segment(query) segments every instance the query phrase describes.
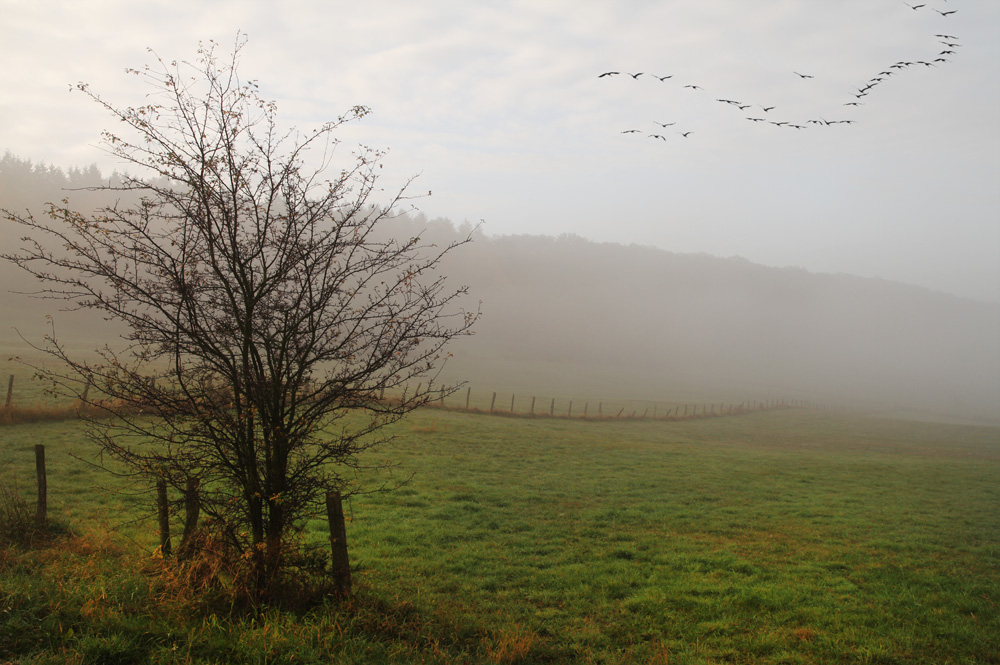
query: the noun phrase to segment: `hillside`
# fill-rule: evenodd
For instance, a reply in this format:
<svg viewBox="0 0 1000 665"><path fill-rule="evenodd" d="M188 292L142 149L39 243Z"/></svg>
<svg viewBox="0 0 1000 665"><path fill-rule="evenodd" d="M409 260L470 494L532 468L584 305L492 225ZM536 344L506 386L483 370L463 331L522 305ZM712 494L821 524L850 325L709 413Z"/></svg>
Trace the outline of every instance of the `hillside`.
<svg viewBox="0 0 1000 665"><path fill-rule="evenodd" d="M1000 412L1000 307L903 284L846 275L814 274L799 268L768 268L742 259L673 253L654 248L591 242L578 237L480 236L454 256L446 268L449 276L470 286L473 297L482 301L483 317L473 338L459 342L455 373L476 375L480 365L489 366L494 383L524 385L523 374L553 383L553 389L649 398L724 393L732 397L776 396L880 407L906 406L986 418ZM422 228L440 245L453 232L449 223L408 220L405 232L416 234Z"/></svg>
<svg viewBox="0 0 1000 665"><path fill-rule="evenodd" d="M976 302L908 285L846 275L813 274L802 269L764 267L742 259L673 253L655 248L591 242L575 236L488 236L476 230L475 241L450 255L442 267L453 281L470 286L469 308L481 300L483 315L474 335L456 344L445 375L485 388L547 391L552 394L645 399L730 399L783 397L880 408L910 407L980 419L996 419L1000 409L1000 305ZM57 303L11 293L32 288L10 264L1 263L0 343L6 347L20 343L12 325L31 340L45 334L46 314L52 314L61 339L85 345L109 336L105 322L89 314L59 312ZM43 203L68 197L84 207L96 205L92 193L66 190L103 181L96 169L62 171L7 156L0 163L0 207L43 213ZM471 231L466 224L458 231L450 221L408 216L398 219L390 232L411 235L442 245ZM0 226L0 241L6 249L16 246L21 231L5 219Z"/></svg>

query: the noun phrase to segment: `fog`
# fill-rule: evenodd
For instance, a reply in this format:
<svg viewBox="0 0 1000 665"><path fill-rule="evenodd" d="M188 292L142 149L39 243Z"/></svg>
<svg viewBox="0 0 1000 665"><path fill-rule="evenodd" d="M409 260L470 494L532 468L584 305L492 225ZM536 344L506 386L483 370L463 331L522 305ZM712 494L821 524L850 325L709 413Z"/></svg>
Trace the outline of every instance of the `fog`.
<svg viewBox="0 0 1000 665"><path fill-rule="evenodd" d="M997 420L1000 413L1000 305L965 299L919 287L872 278L760 266L745 259L674 253L651 247L594 242L574 236L487 236L480 227L407 214L387 224L386 231L443 246L472 232L475 241L450 253L441 267L453 285L469 285L468 308L481 302L483 315L474 335L457 343L445 371L448 379L467 380L484 391L512 387L544 394L612 399L685 400L800 399L872 410L916 409L931 415ZM1 264L0 341L6 350L22 344L12 326L37 343L45 332L46 314L52 314L61 341L83 347L109 337L108 328L98 317L60 312L55 303L15 293L37 288L7 263ZM6 154L0 162L0 207L43 213L43 203L69 197L74 207L86 209L99 203L95 193L67 190L108 181L96 168L60 170ZM12 250L21 230L5 220L0 227L0 242Z"/></svg>
<svg viewBox="0 0 1000 665"><path fill-rule="evenodd" d="M474 338L461 343L456 365L466 364L473 375L483 358L505 358L509 375L501 378L496 363L488 364L495 380L524 385L516 374L545 366L542 379L564 391L602 391L604 395L649 399L720 395L733 399L790 398L872 409L903 407L984 419L997 419L1000 403L1000 306L877 279L759 266L744 259L673 253L655 248L591 242L575 236L482 236L454 256L446 267L449 275L470 285L474 296L482 300L484 315ZM422 224L443 243L452 226L440 220ZM409 220L416 231L422 220Z"/></svg>

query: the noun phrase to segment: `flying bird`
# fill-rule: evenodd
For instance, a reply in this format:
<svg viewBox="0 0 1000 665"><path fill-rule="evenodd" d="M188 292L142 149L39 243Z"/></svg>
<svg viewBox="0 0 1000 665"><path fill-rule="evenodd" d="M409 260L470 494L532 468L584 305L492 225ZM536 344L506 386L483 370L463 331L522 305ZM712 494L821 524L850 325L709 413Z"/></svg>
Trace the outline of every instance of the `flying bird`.
<svg viewBox="0 0 1000 665"><path fill-rule="evenodd" d="M660 126L665 128L676 124L676 122L666 123L661 123L657 121L652 121L656 124L660 125Z"/></svg>
<svg viewBox="0 0 1000 665"><path fill-rule="evenodd" d="M625 130L620 133L640 133L640 130L636 129L631 129L629 130Z"/></svg>
<svg viewBox="0 0 1000 665"><path fill-rule="evenodd" d="M649 137L654 138L656 138L664 140L664 141L667 140L666 137L663 136L658 134L650 134Z"/></svg>
<svg viewBox="0 0 1000 665"><path fill-rule="evenodd" d="M756 122L760 122L765 121L765 118L759 118L751 117L747 117L748 120Z"/></svg>
<svg viewBox="0 0 1000 665"><path fill-rule="evenodd" d="M651 75L655 78L656 78L661 81L661 82L666 80L667 79L672 78L673 75L669 75L663 76Z"/></svg>
<svg viewBox="0 0 1000 665"><path fill-rule="evenodd" d="M796 72L792 72L795 74L804 79L810 78L810 79L815 77L812 75L803 74Z"/></svg>
<svg viewBox="0 0 1000 665"><path fill-rule="evenodd" d="M680 135L686 138L687 136L693 132L691 131L687 131L689 132L679 132Z"/></svg>
<svg viewBox="0 0 1000 665"><path fill-rule="evenodd" d="M598 78L602 78L607 76L618 75L620 74L620 72L614 71L608 71L610 72L606 72L599 75Z"/></svg>
<svg viewBox="0 0 1000 665"><path fill-rule="evenodd" d="M761 106L764 112L768 112L776 107L773 106L768 107L762 106Z"/></svg>
<svg viewBox="0 0 1000 665"><path fill-rule="evenodd" d="M644 73L645 72L637 72L639 73L631 74L633 73L628 73L628 75L632 77L634 79L636 79Z"/></svg>
<svg viewBox="0 0 1000 665"><path fill-rule="evenodd" d="M911 8L912 9L916 10L922 7L926 6L926 4L912 5L908 3L904 2L903 4L904 4Z"/></svg>
<svg viewBox="0 0 1000 665"><path fill-rule="evenodd" d="M697 90L702 90L704 89L699 86L695 85L689 85L691 84L683 86L686 88L691 88Z"/></svg>
<svg viewBox="0 0 1000 665"><path fill-rule="evenodd" d="M943 16L947 16L952 14L957 13L957 10L951 10L943 12L939 10L935 9L936 12Z"/></svg>

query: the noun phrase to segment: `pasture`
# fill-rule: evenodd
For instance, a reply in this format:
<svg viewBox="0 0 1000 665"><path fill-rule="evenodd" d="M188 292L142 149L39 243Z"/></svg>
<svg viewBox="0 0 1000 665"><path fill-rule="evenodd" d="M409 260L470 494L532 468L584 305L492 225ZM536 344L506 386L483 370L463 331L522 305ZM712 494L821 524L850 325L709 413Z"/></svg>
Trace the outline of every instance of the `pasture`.
<svg viewBox="0 0 1000 665"><path fill-rule="evenodd" d="M793 409L679 422L511 418L423 408L395 427L396 441L376 453L398 462L394 480L412 479L395 492L355 497L347 507L356 597L345 603L323 602L299 609L237 613L206 594L180 594L169 567L151 556L156 537L147 499L115 493L113 480L71 456L91 456L74 420L0 426L1 482L33 497L33 444L46 442L49 462L49 513L59 528L52 542L32 549L0 548L0 662L25 663L661 663L1000 663L1000 429L903 421ZM309 522L303 538L324 542L325 521Z"/></svg>

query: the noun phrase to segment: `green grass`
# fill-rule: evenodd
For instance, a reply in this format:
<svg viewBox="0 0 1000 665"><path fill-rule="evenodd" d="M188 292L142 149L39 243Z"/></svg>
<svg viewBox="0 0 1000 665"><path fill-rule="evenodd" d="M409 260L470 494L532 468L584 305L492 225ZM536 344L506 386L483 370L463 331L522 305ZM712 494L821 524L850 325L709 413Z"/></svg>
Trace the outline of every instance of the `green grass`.
<svg viewBox="0 0 1000 665"><path fill-rule="evenodd" d="M155 534L147 523L108 533L108 524L138 511L134 500L96 489L109 481L69 455L88 451L74 421L0 427L0 469L17 469L17 486L31 497L34 442L48 443L50 511L68 534L34 550L10 549L0 554L0 662L33 663L302 663L1000 663L1000 429L909 422L793 410L677 422L504 418L426 409L397 426L398 439L378 454L399 461L398 476L414 478L397 492L357 497L347 506L356 595L346 606L328 602L301 612L271 610L259 615L233 614L197 595L177 597L160 561L149 558ZM307 537L325 539L324 522L309 523Z"/></svg>

